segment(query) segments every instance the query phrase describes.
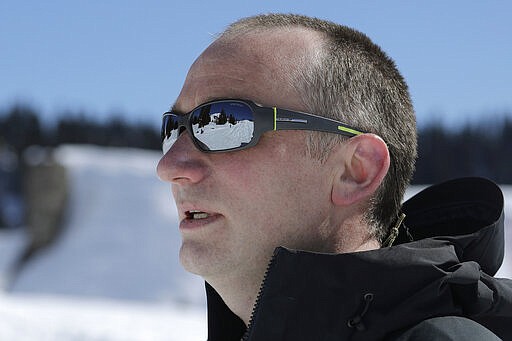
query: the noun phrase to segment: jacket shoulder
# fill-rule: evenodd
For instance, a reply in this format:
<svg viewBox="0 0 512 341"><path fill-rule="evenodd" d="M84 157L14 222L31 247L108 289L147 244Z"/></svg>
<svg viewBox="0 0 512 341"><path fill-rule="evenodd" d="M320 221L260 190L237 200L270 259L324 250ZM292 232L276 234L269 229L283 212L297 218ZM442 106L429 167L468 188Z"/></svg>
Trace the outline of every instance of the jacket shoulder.
<svg viewBox="0 0 512 341"><path fill-rule="evenodd" d="M474 321L467 318L454 316L446 316L427 319L404 331L403 330L387 338L388 341L425 341L429 340L450 341L469 341L473 340L477 341L491 341L502 340L485 327Z"/></svg>

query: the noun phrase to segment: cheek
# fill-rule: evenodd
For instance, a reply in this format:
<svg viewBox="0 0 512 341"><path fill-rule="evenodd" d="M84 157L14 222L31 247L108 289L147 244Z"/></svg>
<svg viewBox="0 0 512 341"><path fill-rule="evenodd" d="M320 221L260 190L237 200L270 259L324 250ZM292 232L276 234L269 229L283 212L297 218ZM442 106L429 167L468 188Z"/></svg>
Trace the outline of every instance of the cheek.
<svg viewBox="0 0 512 341"><path fill-rule="evenodd" d="M257 191L272 179L272 175L279 171L280 166L276 166L276 163L279 163L279 158L267 157L261 153L254 153L259 147L252 148L238 152L224 154L222 159L214 163L211 168L216 173L214 177L224 186L233 187L237 187L240 191L245 193L250 192Z"/></svg>
<svg viewBox="0 0 512 341"><path fill-rule="evenodd" d="M274 161L267 164L263 163L259 167L243 170L235 176L239 179L231 183L231 192L238 191L236 195L238 203L244 205L241 209L248 219L261 221L265 224L277 224L281 225L286 223L295 224L301 221L302 217L310 215L328 196L322 194L322 189L317 187L311 173L306 174L300 169L300 165Z"/></svg>
<svg viewBox="0 0 512 341"><path fill-rule="evenodd" d="M263 220L268 223L277 223L285 219L289 221L297 222L301 217L314 211L331 196L325 188L319 188L317 184L326 182L317 180L327 175L322 172L321 165L302 154L303 140L299 134L295 139L296 143L282 143L280 136L274 136L271 142L264 135L257 146L223 158L215 167L218 171L216 179L221 183L225 191L231 193L231 203L237 207L249 218ZM290 140L289 133L284 140Z"/></svg>

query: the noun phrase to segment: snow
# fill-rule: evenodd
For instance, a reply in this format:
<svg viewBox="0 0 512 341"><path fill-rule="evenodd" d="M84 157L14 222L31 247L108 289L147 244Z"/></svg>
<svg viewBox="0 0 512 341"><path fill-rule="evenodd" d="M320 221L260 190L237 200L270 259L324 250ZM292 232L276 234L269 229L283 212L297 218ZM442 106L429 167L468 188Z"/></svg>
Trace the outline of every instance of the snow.
<svg viewBox="0 0 512 341"><path fill-rule="evenodd" d="M229 123L222 125L217 125L216 123L212 122L200 129L198 124L193 125L192 128L197 138L212 149L222 148L223 149L229 149L238 147L244 144L249 143L252 138L254 129L254 122L248 120L237 121L237 124L233 125ZM216 133L212 133L214 129Z"/></svg>
<svg viewBox="0 0 512 341"><path fill-rule="evenodd" d="M215 123L215 116L219 114L212 114L212 122L202 127L197 124L192 125L192 129L197 139L211 149L225 149L223 150L239 147L250 142L253 136L254 128L254 123L250 120L239 120L235 125L228 123L221 125ZM178 136L178 130L173 130L170 135L163 142L163 151L167 152L176 141Z"/></svg>
<svg viewBox="0 0 512 341"><path fill-rule="evenodd" d="M178 230L176 209L168 186L156 178L155 167L162 153L121 148L104 148L92 146L61 146L56 151L56 158L68 168L71 187L70 198L64 233L51 248L42 253L25 267L13 283L9 275L9 267L26 242L26 236L19 230L0 231L0 340L179 340L206 340L206 318L203 280L182 270L178 260L178 252L181 240ZM511 226L512 208L512 186L503 186L506 198L506 226ZM512 273L512 255L507 254L498 276L509 277ZM414 187L407 192L409 197L422 188ZM512 233L507 233L507 244L512 245ZM1 287L9 287L3 294Z"/></svg>
<svg viewBox="0 0 512 341"><path fill-rule="evenodd" d="M170 306L152 304L117 301L84 299L80 297L68 298L69 297L25 294L11 294L7 296L0 295L0 340L12 340L25 341L40 340L51 341L74 340L128 340L166 340L173 341L206 340L205 311L194 307Z"/></svg>
<svg viewBox="0 0 512 341"><path fill-rule="evenodd" d="M138 340L142 339L161 340L195 340L206 339L204 283L200 278L184 271L179 263L178 253L181 240L178 229L177 212L168 186L157 179L155 168L162 153L120 148L104 148L92 146L61 146L56 151L56 159L68 168L71 187L69 205L64 232L53 247L43 252L26 266L13 283L9 283L9 265L25 243L26 237L19 231L4 231L0 236L0 284L10 288L9 294L0 295L0 340L20 340L20 334L27 340Z"/></svg>
<svg viewBox="0 0 512 341"><path fill-rule="evenodd" d="M10 273L11 268L13 260L17 257L20 251L28 240L22 230L16 229L8 230L4 230L0 229L0 296L3 290L8 285Z"/></svg>
<svg viewBox="0 0 512 341"><path fill-rule="evenodd" d="M66 228L55 246L27 265L15 281L12 290L16 292L35 292L121 299L157 301L177 301L200 305L203 301L196 293L203 292L203 283L199 278L184 271L178 262L178 252L181 240L178 229L177 213L168 186L157 179L155 170L160 154L128 149L103 149L99 147L85 146L78 147L64 146L57 149L56 158L68 168L72 186Z"/></svg>

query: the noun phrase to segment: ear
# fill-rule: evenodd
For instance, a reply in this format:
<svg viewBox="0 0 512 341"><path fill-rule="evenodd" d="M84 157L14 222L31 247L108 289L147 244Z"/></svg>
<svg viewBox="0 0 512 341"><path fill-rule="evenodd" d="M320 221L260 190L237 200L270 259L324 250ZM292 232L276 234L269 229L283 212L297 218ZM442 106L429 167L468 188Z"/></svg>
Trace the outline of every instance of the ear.
<svg viewBox="0 0 512 341"><path fill-rule="evenodd" d="M334 204L338 206L348 206L359 202L370 197L379 187L388 171L390 163L390 158L387 146L381 138L373 134L363 134L350 139L340 148L336 150L338 161L344 166L338 168L339 170L334 180L331 197Z"/></svg>

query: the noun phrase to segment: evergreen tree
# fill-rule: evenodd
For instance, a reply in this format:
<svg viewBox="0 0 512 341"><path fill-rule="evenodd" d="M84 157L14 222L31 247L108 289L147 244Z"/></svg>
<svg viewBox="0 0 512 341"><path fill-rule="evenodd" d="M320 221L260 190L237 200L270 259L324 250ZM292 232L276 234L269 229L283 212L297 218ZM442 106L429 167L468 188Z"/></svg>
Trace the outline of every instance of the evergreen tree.
<svg viewBox="0 0 512 341"><path fill-rule="evenodd" d="M224 110L225 109L222 109L220 114L219 115L217 122L218 125L223 125L227 123L227 116Z"/></svg>
<svg viewBox="0 0 512 341"><path fill-rule="evenodd" d="M236 120L234 116L231 114L230 113L229 118L228 120L230 124L234 125L236 124Z"/></svg>

